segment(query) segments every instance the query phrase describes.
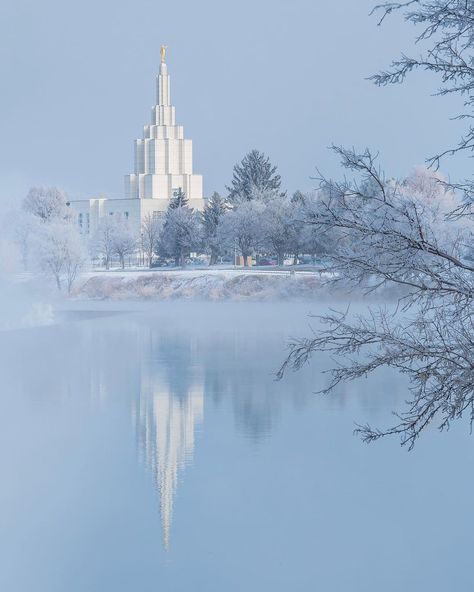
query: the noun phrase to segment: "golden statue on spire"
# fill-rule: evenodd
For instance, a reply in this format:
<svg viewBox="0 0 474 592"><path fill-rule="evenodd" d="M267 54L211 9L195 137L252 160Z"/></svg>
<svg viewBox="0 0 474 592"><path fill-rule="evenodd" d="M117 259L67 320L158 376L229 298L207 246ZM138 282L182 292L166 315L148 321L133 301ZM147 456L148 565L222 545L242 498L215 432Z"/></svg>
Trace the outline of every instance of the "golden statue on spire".
<svg viewBox="0 0 474 592"><path fill-rule="evenodd" d="M168 47L167 45L161 45L160 51L161 57L161 63L164 64L165 62L166 51Z"/></svg>

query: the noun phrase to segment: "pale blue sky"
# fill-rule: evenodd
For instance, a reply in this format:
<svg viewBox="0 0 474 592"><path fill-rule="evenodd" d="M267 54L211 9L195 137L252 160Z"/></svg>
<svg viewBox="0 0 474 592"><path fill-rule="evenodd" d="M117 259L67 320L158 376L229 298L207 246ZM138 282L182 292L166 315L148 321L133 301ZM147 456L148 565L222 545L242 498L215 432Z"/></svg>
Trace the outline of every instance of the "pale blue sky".
<svg viewBox="0 0 474 592"><path fill-rule="evenodd" d="M459 101L429 96L436 88L436 79L423 75L402 86L379 89L364 79L411 45L414 29L395 18L381 28L368 16L373 0L316 0L223 2L215 0L186 1L117 0L2 0L0 11L1 136L0 153L0 197L19 197L29 185L44 183L62 186L73 197L98 195L123 196L123 175L133 170L133 139L140 136L155 98L155 77L159 64L159 45L168 44L168 62L178 122L184 125L187 137L193 138L195 171L203 174L206 196L214 190L222 191L231 178L233 164L254 147L268 153L282 175L284 186L290 190L312 188L315 165L336 176L338 165L326 148L331 142L379 149L388 172L400 175L438 149L457 141L459 125L448 120L459 109ZM468 174L458 162L448 159L442 168L455 176Z"/></svg>

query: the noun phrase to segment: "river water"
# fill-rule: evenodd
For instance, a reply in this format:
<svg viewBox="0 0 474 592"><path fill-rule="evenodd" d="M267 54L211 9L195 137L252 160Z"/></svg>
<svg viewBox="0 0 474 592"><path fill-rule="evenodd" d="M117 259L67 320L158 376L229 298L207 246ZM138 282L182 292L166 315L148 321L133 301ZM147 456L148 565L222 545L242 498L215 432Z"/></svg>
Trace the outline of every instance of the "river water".
<svg viewBox="0 0 474 592"><path fill-rule="evenodd" d="M352 591L471 590L471 551L474 540L471 504L473 489L473 442L465 423L442 435L433 428L410 453L393 439L365 446L352 434L356 421L385 426L407 395L407 383L389 370L341 388L329 397L314 394L328 382L329 359L319 354L307 368L276 383L274 373L283 359L287 337L308 333L308 313L324 311L326 304L171 303L148 306L75 304L75 310L56 314L56 322L50 326L0 332L0 462L2 481L0 492L0 591L11 592L226 591Z"/></svg>

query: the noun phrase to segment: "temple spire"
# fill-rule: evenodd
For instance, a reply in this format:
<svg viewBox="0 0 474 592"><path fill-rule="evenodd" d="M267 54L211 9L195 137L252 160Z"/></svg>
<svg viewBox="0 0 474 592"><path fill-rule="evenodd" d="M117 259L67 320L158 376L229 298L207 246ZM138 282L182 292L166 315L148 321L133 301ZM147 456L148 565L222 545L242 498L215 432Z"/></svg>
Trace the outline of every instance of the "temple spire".
<svg viewBox="0 0 474 592"><path fill-rule="evenodd" d="M165 64L166 51L168 47L169 46L163 45L162 44L160 50L161 60L161 64Z"/></svg>
<svg viewBox="0 0 474 592"><path fill-rule="evenodd" d="M192 141L184 137L184 131L182 125L176 125L175 108L171 102L170 83L166 61L166 46L162 45L160 50L161 58L159 72L156 78L156 100L151 110L151 123L144 126L143 138L135 140L135 155L134 172L125 178L125 196L131 198L161 200L144 207L154 208L154 211L165 211L170 200L181 187L194 208L203 209L204 205L202 194L202 177L193 173L192 160Z"/></svg>
<svg viewBox="0 0 474 592"><path fill-rule="evenodd" d="M170 89L170 85L169 78L167 70L167 65L165 61L166 54L166 50L167 46L162 45L160 50L161 58L160 68L158 77L157 96L157 105L162 106L171 106Z"/></svg>

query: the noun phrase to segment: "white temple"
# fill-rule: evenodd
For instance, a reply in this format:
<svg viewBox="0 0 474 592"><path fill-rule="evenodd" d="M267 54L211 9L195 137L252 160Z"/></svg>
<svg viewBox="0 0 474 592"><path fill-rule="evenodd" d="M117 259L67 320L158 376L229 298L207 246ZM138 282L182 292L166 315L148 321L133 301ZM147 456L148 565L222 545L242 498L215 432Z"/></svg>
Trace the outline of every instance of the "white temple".
<svg viewBox="0 0 474 592"><path fill-rule="evenodd" d="M192 151L192 140L185 139L183 126L176 125L175 108L171 103L170 82L165 56L166 47L162 45L160 70L157 79L157 92L156 105L152 108L151 123L144 126L143 138L135 140L135 159L134 172L125 176L125 198L108 198L102 197L85 200L71 200L70 204L77 213L78 223L83 233L93 232L102 217L110 215L119 215L128 220L130 224L138 230L143 219L148 213L158 218L166 211L170 200L180 189L186 194L190 207L201 211L204 207L202 175L193 174Z"/></svg>

